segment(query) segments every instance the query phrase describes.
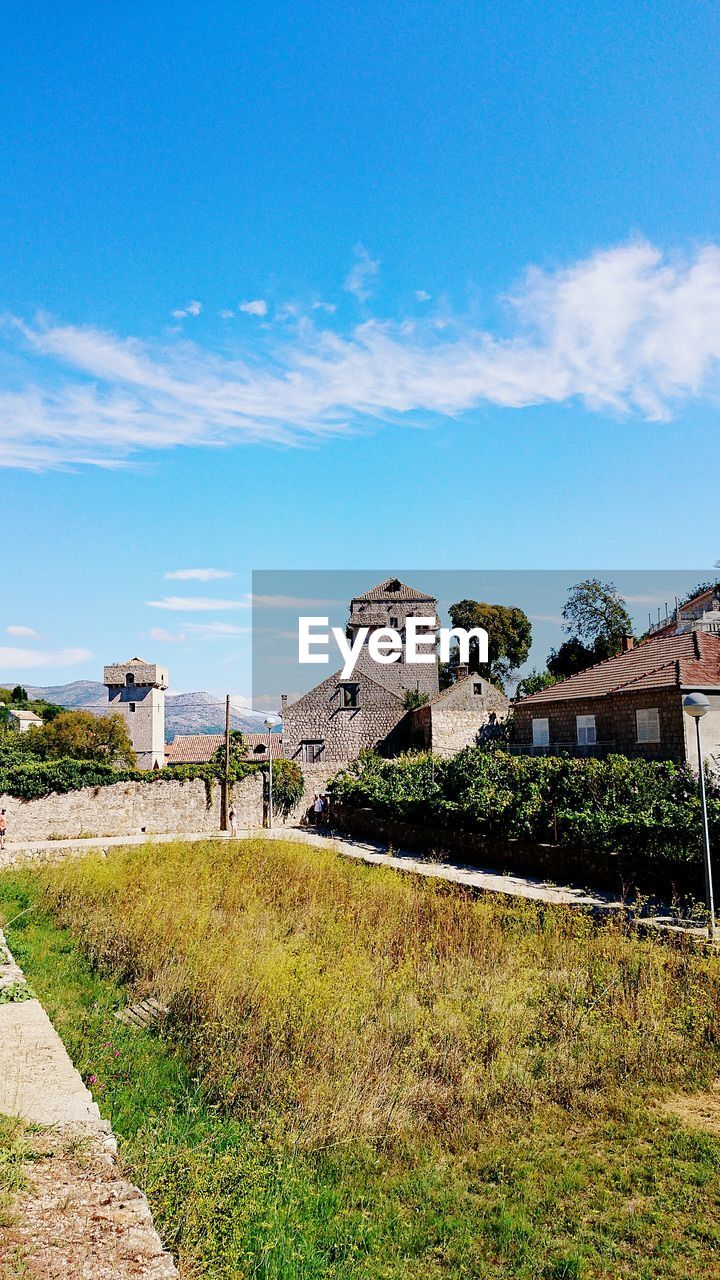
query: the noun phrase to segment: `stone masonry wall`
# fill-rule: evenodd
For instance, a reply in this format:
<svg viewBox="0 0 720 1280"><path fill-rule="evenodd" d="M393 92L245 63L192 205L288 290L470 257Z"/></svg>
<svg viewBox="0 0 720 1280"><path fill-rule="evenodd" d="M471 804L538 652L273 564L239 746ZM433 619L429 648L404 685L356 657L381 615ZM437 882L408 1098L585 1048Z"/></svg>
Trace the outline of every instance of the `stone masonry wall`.
<svg viewBox="0 0 720 1280"><path fill-rule="evenodd" d="M213 783L209 793L203 781L157 781L151 783L125 782L106 787L91 787L28 801L0 795L0 807L6 810L9 843L49 840L54 837L106 836L193 832L210 834L220 831L220 783ZM263 776L258 773L245 778L233 788L238 828L260 828L263 823ZM285 819L275 813L274 826L293 825L299 822L312 802L315 793L325 790L328 781L341 767L338 762L332 766L306 766L303 770L305 785L304 795L296 810Z"/></svg>

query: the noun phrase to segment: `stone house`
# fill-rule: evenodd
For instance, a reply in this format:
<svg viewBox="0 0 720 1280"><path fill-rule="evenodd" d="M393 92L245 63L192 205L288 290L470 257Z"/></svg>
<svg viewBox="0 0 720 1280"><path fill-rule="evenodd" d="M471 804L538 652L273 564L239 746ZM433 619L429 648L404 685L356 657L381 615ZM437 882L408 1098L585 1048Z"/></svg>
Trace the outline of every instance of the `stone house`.
<svg viewBox="0 0 720 1280"><path fill-rule="evenodd" d="M513 718L514 749L533 754L605 755L616 753L653 760L669 760L696 765L695 726L683 711L682 698L689 691L701 691L709 697L710 711L700 723L704 757L720 763L720 634L702 628L702 622L677 634L660 634L634 646L631 637L626 637L621 653L515 703Z"/></svg>
<svg viewBox="0 0 720 1280"><path fill-rule="evenodd" d="M22 733L26 732L32 728L43 726L43 719L30 710L15 709L8 706L8 727Z"/></svg>
<svg viewBox="0 0 720 1280"><path fill-rule="evenodd" d="M437 659L428 664L407 664L403 647L400 660L390 665L379 666L370 658L365 645L350 680L343 680L341 671L336 671L289 706L284 698L281 712L283 724L282 738L286 757L308 763L350 760L367 748L392 753L411 745L411 720L405 705L405 697L411 690L433 698L439 689ZM405 624L408 617L430 617L433 621L429 632L437 633L439 623L435 598L391 577L350 602L348 637L354 640L360 627L368 627L371 632L380 628L394 628L405 643Z"/></svg>
<svg viewBox="0 0 720 1280"><path fill-rule="evenodd" d="M161 769L165 762L165 691L168 686L168 670L136 657L127 662L109 665L104 667L104 683L108 689L109 710L119 712L125 721L137 759L138 769Z"/></svg>
<svg viewBox="0 0 720 1280"><path fill-rule="evenodd" d="M458 668L457 678L452 685L412 712L412 745L445 756L451 756L466 747L480 745L497 734L500 725L508 718L509 702L505 694L484 677L467 672L467 668Z"/></svg>

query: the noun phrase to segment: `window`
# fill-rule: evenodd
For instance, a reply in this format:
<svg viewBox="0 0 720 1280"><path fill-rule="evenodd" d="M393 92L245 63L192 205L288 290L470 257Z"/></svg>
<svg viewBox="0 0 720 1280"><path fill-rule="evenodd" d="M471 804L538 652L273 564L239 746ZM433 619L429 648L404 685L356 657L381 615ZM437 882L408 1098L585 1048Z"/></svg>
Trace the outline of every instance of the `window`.
<svg viewBox="0 0 720 1280"><path fill-rule="evenodd" d="M546 718L534 718L532 721L532 741L534 746L548 746L550 741L549 730L549 720Z"/></svg>
<svg viewBox="0 0 720 1280"><path fill-rule="evenodd" d="M398 629L399 624L398 617L392 615L389 620L389 624L392 629Z"/></svg>
<svg viewBox="0 0 720 1280"><path fill-rule="evenodd" d="M136 704L134 702L130 702L132 703L129 703L129 709L130 713L135 713L136 708Z"/></svg>
<svg viewBox="0 0 720 1280"><path fill-rule="evenodd" d="M301 744L301 758L304 763L317 763L321 762L324 745L324 740L303 740Z"/></svg>
<svg viewBox="0 0 720 1280"><path fill-rule="evenodd" d="M636 709L637 743L660 743L660 735L659 712L657 708Z"/></svg>
<svg viewBox="0 0 720 1280"><path fill-rule="evenodd" d="M482 689L482 682L473 682L473 695L482 695L483 690Z"/></svg>
<svg viewBox="0 0 720 1280"><path fill-rule="evenodd" d="M131 686L135 684L135 678L133 673L126 673L126 686Z"/></svg>
<svg viewBox="0 0 720 1280"><path fill-rule="evenodd" d="M359 705L359 685L355 683L353 684L340 684L340 706L343 708L357 708Z"/></svg>
<svg viewBox="0 0 720 1280"><path fill-rule="evenodd" d="M577 735L577 741L578 745L594 745L596 742L596 727L594 715L581 715L576 717Z"/></svg>

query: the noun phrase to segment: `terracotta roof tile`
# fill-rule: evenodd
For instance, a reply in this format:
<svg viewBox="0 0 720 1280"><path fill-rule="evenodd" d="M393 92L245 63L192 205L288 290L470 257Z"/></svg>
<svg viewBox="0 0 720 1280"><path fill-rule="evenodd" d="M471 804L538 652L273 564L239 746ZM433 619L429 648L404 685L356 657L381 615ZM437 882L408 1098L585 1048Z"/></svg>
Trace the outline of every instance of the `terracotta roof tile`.
<svg viewBox="0 0 720 1280"><path fill-rule="evenodd" d="M191 763L208 763L218 748L224 745L224 734L199 734L197 735L177 735L166 749L165 765ZM246 745L246 758L259 761L267 758L267 746L268 736L272 739L272 757L277 758L283 755L281 734L253 733L244 733L243 738Z"/></svg>
<svg viewBox="0 0 720 1280"><path fill-rule="evenodd" d="M569 699L599 697L618 692L630 692L639 689L720 685L720 635L696 631L670 636L658 636L574 675L549 688L519 700L517 706L536 705Z"/></svg>

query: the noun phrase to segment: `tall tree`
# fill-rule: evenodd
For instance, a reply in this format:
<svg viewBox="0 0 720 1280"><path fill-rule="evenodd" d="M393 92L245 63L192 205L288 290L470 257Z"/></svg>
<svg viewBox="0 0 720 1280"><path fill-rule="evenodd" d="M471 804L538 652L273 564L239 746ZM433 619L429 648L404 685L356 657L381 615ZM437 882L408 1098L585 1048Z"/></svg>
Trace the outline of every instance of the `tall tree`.
<svg viewBox="0 0 720 1280"><path fill-rule="evenodd" d="M590 647L596 646L598 641L603 641L606 646L620 645L623 635L632 634L632 622L624 600L612 582L601 583L597 578L585 579L573 587L562 612L566 630Z"/></svg>
<svg viewBox="0 0 720 1280"><path fill-rule="evenodd" d="M530 649L532 634L531 624L527 616L521 609L465 599L450 606L448 611L453 627L462 627L469 630L477 627L485 629L488 635L488 664L480 664L477 642L471 641L469 668L502 685L509 677L526 659ZM458 659L457 651L453 651L450 665L457 665Z"/></svg>

